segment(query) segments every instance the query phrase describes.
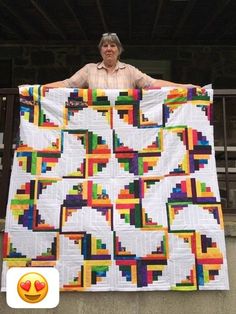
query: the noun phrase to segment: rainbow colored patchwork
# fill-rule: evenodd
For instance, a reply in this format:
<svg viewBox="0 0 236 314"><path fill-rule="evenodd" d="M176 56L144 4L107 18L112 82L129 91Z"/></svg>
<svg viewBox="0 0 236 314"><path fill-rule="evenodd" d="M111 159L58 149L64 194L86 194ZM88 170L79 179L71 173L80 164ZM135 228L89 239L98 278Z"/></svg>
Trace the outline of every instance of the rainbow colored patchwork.
<svg viewBox="0 0 236 314"><path fill-rule="evenodd" d="M35 85L20 88L21 115L20 140L15 155L9 194L3 250L2 290L5 291L6 271L12 266L33 267L48 266L57 268L60 273L61 291L123 291L168 290L228 290L228 278L223 221L216 172L213 141L212 110L213 90L164 88L153 90L136 90L48 89Z"/></svg>

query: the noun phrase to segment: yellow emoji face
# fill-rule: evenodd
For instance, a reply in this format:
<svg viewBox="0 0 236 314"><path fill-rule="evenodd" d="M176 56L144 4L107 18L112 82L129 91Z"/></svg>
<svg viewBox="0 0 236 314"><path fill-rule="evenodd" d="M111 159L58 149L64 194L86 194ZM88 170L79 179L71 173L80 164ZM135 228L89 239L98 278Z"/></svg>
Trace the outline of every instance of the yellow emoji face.
<svg viewBox="0 0 236 314"><path fill-rule="evenodd" d="M20 297L25 301L29 303L35 303L39 302L44 299L47 294L48 290L48 285L47 281L41 274L33 272L31 272L23 275L19 280L17 286L17 290Z"/></svg>

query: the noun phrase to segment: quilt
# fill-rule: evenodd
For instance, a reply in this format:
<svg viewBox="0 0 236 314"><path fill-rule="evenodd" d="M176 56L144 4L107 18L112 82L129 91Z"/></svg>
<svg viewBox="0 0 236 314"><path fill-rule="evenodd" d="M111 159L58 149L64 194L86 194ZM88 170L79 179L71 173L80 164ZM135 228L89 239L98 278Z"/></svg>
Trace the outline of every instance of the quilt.
<svg viewBox="0 0 236 314"><path fill-rule="evenodd" d="M6 272L11 267L56 267L60 272L60 291L108 291L189 290L228 290L228 278L223 221L216 171L212 118L213 91L193 88L165 88L149 90L136 89L120 90L61 88L47 88L37 85L20 87L20 128L19 143L15 153L10 186L3 249L2 291L4 291Z"/></svg>

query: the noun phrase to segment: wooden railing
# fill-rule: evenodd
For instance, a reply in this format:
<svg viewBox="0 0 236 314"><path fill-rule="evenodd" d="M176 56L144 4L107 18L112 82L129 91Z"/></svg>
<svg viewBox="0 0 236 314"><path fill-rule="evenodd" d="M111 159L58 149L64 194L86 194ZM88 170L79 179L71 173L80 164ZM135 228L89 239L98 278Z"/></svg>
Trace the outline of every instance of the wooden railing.
<svg viewBox="0 0 236 314"><path fill-rule="evenodd" d="M0 117L2 132L2 138L3 142L0 145L1 166L0 175L0 218L5 218L9 186L14 149L15 138L18 130L19 122L19 107L18 88L4 88L0 90Z"/></svg>
<svg viewBox="0 0 236 314"><path fill-rule="evenodd" d="M214 91L214 120L215 146L217 169L218 178L220 189L221 199L224 213L229 213L236 214L236 89L219 89Z"/></svg>
<svg viewBox="0 0 236 314"><path fill-rule="evenodd" d="M229 123L232 119L236 119L236 110L235 115L231 115L232 108L236 108L236 90L218 90L220 89L214 91L214 112L216 112L214 118L215 140L215 146L218 177L219 181L221 198L224 212L236 214L236 122L234 128ZM17 137L19 124L19 105L18 88L2 88L0 91L0 161L0 218L5 218L8 194L11 170L15 145L17 141Z"/></svg>

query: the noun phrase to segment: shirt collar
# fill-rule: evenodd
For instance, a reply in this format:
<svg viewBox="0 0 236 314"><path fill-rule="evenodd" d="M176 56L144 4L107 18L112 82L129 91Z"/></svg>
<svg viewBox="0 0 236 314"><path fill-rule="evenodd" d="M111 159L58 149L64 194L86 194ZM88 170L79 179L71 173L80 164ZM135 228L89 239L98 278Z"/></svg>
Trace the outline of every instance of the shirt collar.
<svg viewBox="0 0 236 314"><path fill-rule="evenodd" d="M119 61L118 60L116 66L114 70L116 70L121 69L127 67L124 65L126 64ZM103 62L97 64L97 68L100 69L105 68L106 70L106 67L104 63L104 61L101 61Z"/></svg>

